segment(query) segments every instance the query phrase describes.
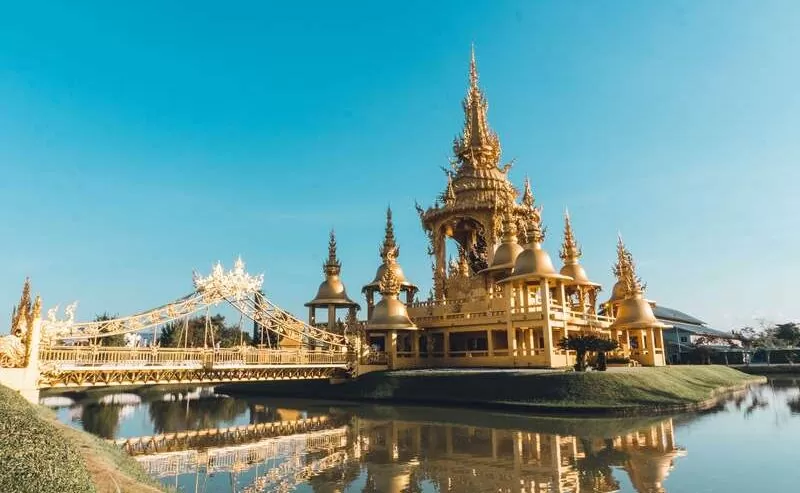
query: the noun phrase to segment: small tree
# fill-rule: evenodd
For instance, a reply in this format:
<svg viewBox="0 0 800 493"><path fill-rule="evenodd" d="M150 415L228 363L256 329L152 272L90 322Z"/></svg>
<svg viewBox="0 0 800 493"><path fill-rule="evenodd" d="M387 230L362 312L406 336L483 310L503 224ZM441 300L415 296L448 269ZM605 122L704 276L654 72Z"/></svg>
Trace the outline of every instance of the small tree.
<svg viewBox="0 0 800 493"><path fill-rule="evenodd" d="M97 338L95 342L103 346L118 347L125 346L125 341L124 334L120 333L121 334L115 334L110 336ZM118 315L109 315L106 311L103 314L95 316L94 321L99 322L110 321L118 318ZM101 326L100 331L101 333L107 330L105 326Z"/></svg>
<svg viewBox="0 0 800 493"><path fill-rule="evenodd" d="M596 334L585 334L571 335L560 340L558 345L561 349L575 351L576 357L575 370L581 372L586 371L587 365L586 361L588 352L593 352L597 353L601 362L598 369L605 370L605 352L614 350L619 346L618 342L610 339L603 338Z"/></svg>

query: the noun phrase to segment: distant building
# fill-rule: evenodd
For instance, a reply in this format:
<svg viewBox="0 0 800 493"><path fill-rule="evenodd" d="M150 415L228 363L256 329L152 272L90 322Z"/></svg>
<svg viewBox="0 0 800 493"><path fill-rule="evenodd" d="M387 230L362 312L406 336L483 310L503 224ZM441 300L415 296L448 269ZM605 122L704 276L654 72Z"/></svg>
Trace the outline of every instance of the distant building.
<svg viewBox="0 0 800 493"><path fill-rule="evenodd" d="M711 328L704 321L683 312L674 309L656 305L653 309L654 314L659 321L672 327L663 331L663 336L666 348L668 362L673 364L687 361L695 345L702 345L711 349L726 351L734 347L741 348L742 344L740 339L736 338L732 333Z"/></svg>

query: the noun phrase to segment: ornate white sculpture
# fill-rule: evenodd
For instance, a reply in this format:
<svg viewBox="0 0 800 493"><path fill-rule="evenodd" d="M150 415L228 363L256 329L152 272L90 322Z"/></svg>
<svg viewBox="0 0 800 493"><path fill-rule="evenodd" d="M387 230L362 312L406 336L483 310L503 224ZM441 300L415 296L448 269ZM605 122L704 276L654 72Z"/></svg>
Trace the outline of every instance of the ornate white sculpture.
<svg viewBox="0 0 800 493"><path fill-rule="evenodd" d="M256 276L252 276L246 273L245 269L245 265L240 256L235 262L234 267L231 271L225 272L222 266L219 262L212 268L212 273L208 276L204 277L195 272L193 276L194 285L197 292L214 297L220 297L228 299L233 299L237 301L261 289L263 282L263 274Z"/></svg>

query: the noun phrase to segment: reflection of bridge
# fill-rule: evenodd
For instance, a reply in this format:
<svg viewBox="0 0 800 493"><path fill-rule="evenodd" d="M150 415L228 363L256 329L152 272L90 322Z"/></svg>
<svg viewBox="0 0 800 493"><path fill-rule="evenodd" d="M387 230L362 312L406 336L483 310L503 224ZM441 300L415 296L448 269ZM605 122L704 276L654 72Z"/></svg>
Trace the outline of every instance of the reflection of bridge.
<svg viewBox="0 0 800 493"><path fill-rule="evenodd" d="M304 419L255 424L225 428L206 429L169 433L152 436L130 438L115 440L116 445L120 446L129 454L135 456L181 451L191 449L239 445L243 443L250 443L263 439L328 430L336 427L336 422L324 416Z"/></svg>
<svg viewBox="0 0 800 493"><path fill-rule="evenodd" d="M195 291L190 295L151 310L120 318L88 322L77 322L73 319L75 304L67 308L67 320L57 320L56 309L49 310L46 319L41 317L41 301L31 302L27 283L10 335L0 339L0 383L21 391L32 398L43 388L148 384L201 383L328 378L347 369L351 354L345 335L307 324L274 304L260 291L264 276L251 276L245 272L243 263L240 258L228 273L218 263L208 277L194 275ZM212 331L209 348L168 348L104 347L96 345L98 338L137 332L170 323L188 322L189 316L218 303L227 303L248 319L280 340L280 348L256 348L247 346L230 349L215 348ZM78 345L94 340L95 345Z"/></svg>
<svg viewBox="0 0 800 493"><path fill-rule="evenodd" d="M348 448L347 426L336 426L336 421L325 417L269 423L222 429L191 431L115 441L133 455L149 475L159 478L176 477L187 474L208 475L227 472L233 474L256 467L256 478L241 492L290 491L297 485L314 476L344 463L349 459ZM263 472L257 471L263 465Z"/></svg>

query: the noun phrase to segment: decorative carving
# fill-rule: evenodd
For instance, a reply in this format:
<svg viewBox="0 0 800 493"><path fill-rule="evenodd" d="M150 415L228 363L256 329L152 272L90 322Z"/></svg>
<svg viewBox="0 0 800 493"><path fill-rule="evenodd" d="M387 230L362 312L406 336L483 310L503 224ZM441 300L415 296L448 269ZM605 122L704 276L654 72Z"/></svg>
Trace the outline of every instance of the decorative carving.
<svg viewBox="0 0 800 493"><path fill-rule="evenodd" d="M617 262L612 270L618 281L621 282L625 289L625 297L629 297L638 294L642 294L646 288L646 285L643 285L640 278L636 275L634 259L631 254L626 248L619 233L617 247Z"/></svg>
<svg viewBox="0 0 800 493"><path fill-rule="evenodd" d="M212 297L220 297L228 299L240 300L244 297L249 296L261 289L263 282L263 274L256 276L251 276L245 272L245 265L240 256L236 261L232 270L226 273L219 261L212 269L212 273L208 276L204 277L195 272L193 276L194 285L197 292Z"/></svg>

